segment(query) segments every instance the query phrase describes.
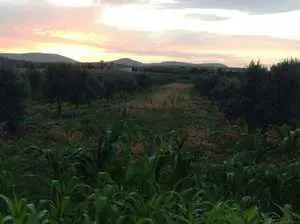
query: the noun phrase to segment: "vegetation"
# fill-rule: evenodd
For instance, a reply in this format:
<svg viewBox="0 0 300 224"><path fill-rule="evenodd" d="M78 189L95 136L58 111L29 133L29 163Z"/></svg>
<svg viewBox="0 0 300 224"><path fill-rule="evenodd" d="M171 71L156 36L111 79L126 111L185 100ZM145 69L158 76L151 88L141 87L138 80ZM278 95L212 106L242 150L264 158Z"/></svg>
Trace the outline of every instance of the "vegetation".
<svg viewBox="0 0 300 224"><path fill-rule="evenodd" d="M104 72L94 73L77 65L57 64L49 65L43 73L31 68L23 75L17 75L12 71L2 70L0 74L0 95L1 109L7 106L9 112L1 113L1 122L5 125L10 121L23 119L22 134L17 135L12 132L8 135L0 132L0 223L129 223L217 223L236 223L240 224L269 223L300 223L299 164L300 131L296 129L298 120L298 85L299 69L297 61L285 61L267 69L258 63L251 63L245 71L235 74L219 70L215 74L204 70L172 75L138 73ZM30 93L25 100L26 86L30 87Z"/></svg>
<svg viewBox="0 0 300 224"><path fill-rule="evenodd" d="M254 130L259 128L266 132L269 125L281 125L285 123L297 127L299 110L300 78L300 63L295 60L287 60L272 66L270 70L258 63L251 62L249 66L244 73L234 76L224 73L220 75L216 74L210 75L203 75L195 80L195 85L202 95L206 95L211 99L217 101L220 105L220 109L230 118L234 119L241 118L246 121L250 130Z"/></svg>
<svg viewBox="0 0 300 224"><path fill-rule="evenodd" d="M19 125L22 120L24 111L24 102L26 94L25 91L25 85L12 71L4 69L0 69L0 101L1 105L0 112L0 122L4 122L3 130L11 134L15 134Z"/></svg>

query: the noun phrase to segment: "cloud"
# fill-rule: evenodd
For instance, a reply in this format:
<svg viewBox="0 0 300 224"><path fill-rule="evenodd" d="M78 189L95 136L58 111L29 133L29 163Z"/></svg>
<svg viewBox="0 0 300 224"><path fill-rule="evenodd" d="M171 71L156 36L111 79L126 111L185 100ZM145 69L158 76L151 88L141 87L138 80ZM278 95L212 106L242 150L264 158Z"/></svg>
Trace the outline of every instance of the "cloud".
<svg viewBox="0 0 300 224"><path fill-rule="evenodd" d="M218 34L238 35L261 36L267 36L290 39L300 39L300 30L291 25L296 21L300 21L300 11L295 11L278 13L262 14L256 15L233 9L218 9L196 8L177 8L173 9L165 8L159 8L154 5L129 4L129 5L116 6L112 7L105 7L99 16L97 22L110 26L123 29L144 31L151 32L157 32L179 30L199 32L208 32Z"/></svg>
<svg viewBox="0 0 300 224"><path fill-rule="evenodd" d="M233 0L226 0L221 3L216 1L162 0L137 0L127 1L99 0L95 3L88 0L63 1L51 0L38 1L34 0L0 0L0 51L10 52L42 51L52 53L59 53L83 61L113 60L117 57L132 57L145 62L168 60L190 61L198 63L215 61L232 65L241 65L246 64L252 59L260 59L264 62L269 63L287 57L300 57L300 30L292 26L296 21L300 21L300 11L295 11L278 13L275 0L273 5L269 4L269 14L264 9L260 12L254 8L258 1L252 3L240 1L236 5ZM243 7L248 9L243 11Z"/></svg>
<svg viewBox="0 0 300 224"><path fill-rule="evenodd" d="M118 55L116 54L130 55L134 57L142 58L142 60L149 60L157 57L169 60L177 60L199 62L204 60L217 61L233 65L236 64L241 65L247 63L251 60L256 60L261 59L262 62L268 63L288 57L300 57L300 41L279 39L261 36L256 37L242 36L234 36L205 33L174 31L150 35L146 32L137 32L125 31L105 26L101 26L100 30L84 34L79 32L66 32L62 30L37 32L35 37L37 42L49 41L48 42L64 43L68 45L86 46L90 48L97 49L101 52L101 56ZM86 60L86 55L80 57L76 55L79 60Z"/></svg>
<svg viewBox="0 0 300 224"><path fill-rule="evenodd" d="M201 20L214 21L226 20L230 18L228 17L223 16L211 15L203 15L195 13L191 13L187 15L187 17L196 18L197 20L197 18Z"/></svg>
<svg viewBox="0 0 300 224"><path fill-rule="evenodd" d="M48 0L48 1L56 4L73 6L77 5L113 5L144 4L153 5L169 8L195 8L226 9L233 9L245 12L256 14L274 13L279 12L284 12L296 10L300 10L300 0L290 0L286 1L276 0L269 1L253 0L197 0Z"/></svg>
<svg viewBox="0 0 300 224"><path fill-rule="evenodd" d="M180 4L174 5L172 7L179 8L202 8L225 9L233 9L245 12L256 14L274 13L279 12L284 12L296 10L300 10L300 0L289 0L285 1L277 0L268 1L254 0L221 0L223 1L215 0L180 0Z"/></svg>

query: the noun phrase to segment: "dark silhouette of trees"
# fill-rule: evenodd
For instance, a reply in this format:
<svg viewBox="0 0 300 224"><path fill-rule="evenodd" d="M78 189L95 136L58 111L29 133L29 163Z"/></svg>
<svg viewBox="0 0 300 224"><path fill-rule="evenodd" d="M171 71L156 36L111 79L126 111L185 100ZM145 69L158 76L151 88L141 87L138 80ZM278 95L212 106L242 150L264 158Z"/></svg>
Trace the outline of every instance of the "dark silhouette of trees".
<svg viewBox="0 0 300 224"><path fill-rule="evenodd" d="M242 102L241 100L243 111L243 117L246 121L248 125L249 130L251 131L261 127L264 128L267 123L266 111L265 104L267 100L266 95L268 91L269 75L267 68L263 67L259 62L256 63L252 61L246 70L243 78L241 84L241 89Z"/></svg>
<svg viewBox="0 0 300 224"><path fill-rule="evenodd" d="M57 105L57 114L61 116L62 109L62 105L63 101L65 101L69 100L70 86L70 80L69 75L70 77L71 67L67 64L52 64L54 65L49 65L46 72L43 87L43 94L45 98L50 99L51 102L55 102Z"/></svg>
<svg viewBox="0 0 300 224"><path fill-rule="evenodd" d="M14 134L17 132L19 125L23 118L25 106L24 102L26 95L25 89L25 85L24 81L19 78L12 70L8 70L0 67L0 122L4 122L3 130L10 134Z"/></svg>
<svg viewBox="0 0 300 224"><path fill-rule="evenodd" d="M270 76L270 81L268 95L270 110L272 109L273 113L269 113L269 116L273 123L281 124L285 122L293 123L297 120L300 120L300 63L295 60L286 60L271 67Z"/></svg>
<svg viewBox="0 0 300 224"><path fill-rule="evenodd" d="M42 74L35 69L34 68L30 68L27 72L28 78L30 89L31 92L33 96L37 96L39 94L41 85L42 83Z"/></svg>
<svg viewBox="0 0 300 224"><path fill-rule="evenodd" d="M69 87L68 85L69 91L69 101L77 107L79 106L77 105L87 102L87 85L86 85L88 77L88 73L84 70L75 67L70 71L70 75L68 76L69 80Z"/></svg>
<svg viewBox="0 0 300 224"><path fill-rule="evenodd" d="M137 75L136 76L137 84L139 88L143 88L141 89L147 88L151 85L151 81L150 77L144 74L139 74Z"/></svg>
<svg viewBox="0 0 300 224"><path fill-rule="evenodd" d="M45 74L42 91L44 99L48 99L52 102L57 104L57 113L61 115L62 103L68 101L78 106L79 104L91 102L93 100L107 98L105 99L110 99L117 95L121 96L125 96L126 94L130 94L139 89L149 87L151 84L151 79L145 74L130 75L126 73L125 77L123 73L110 75L111 74L92 74L76 65L60 64L52 64L54 65L49 65ZM32 86L35 86L34 78L32 81Z"/></svg>
<svg viewBox="0 0 300 224"><path fill-rule="evenodd" d="M209 97L210 98L211 98L211 94L210 93L213 88L217 85L219 81L219 76L216 74L212 74L208 73L206 74L202 74L198 76L195 80L195 87L201 94Z"/></svg>
<svg viewBox="0 0 300 224"><path fill-rule="evenodd" d="M300 63L295 60L287 60L272 66L270 70L263 66L258 62L251 62L244 72L233 75L232 73L224 71L215 75L211 74L205 74L201 75L194 80L195 88L202 94L217 102L220 108L225 114L227 118L232 119L241 118L247 122L249 131L253 131L260 128L262 132L267 130L269 125L279 125L286 123L296 126L300 120Z"/></svg>
<svg viewBox="0 0 300 224"><path fill-rule="evenodd" d="M104 61L100 61L100 69L103 70L104 70L105 66L105 65Z"/></svg>
<svg viewBox="0 0 300 224"><path fill-rule="evenodd" d="M104 88L103 77L98 75L88 75L85 83L86 87L86 98L87 102L90 102L92 100L100 99L104 98L105 89Z"/></svg>

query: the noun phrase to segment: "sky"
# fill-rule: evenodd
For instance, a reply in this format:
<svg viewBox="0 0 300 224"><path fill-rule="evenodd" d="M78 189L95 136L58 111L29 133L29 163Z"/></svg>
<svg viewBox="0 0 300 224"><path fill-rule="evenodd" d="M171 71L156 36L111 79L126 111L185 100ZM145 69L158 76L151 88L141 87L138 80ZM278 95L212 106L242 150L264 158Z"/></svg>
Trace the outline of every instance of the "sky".
<svg viewBox="0 0 300 224"><path fill-rule="evenodd" d="M232 66L245 66L252 60L259 60L264 64L271 64L287 58L300 58L300 0L271 0L267 1L255 0L133 0L0 0L0 53L18 53L33 52L56 53L84 62L107 61L125 57L145 62L176 61L199 63L215 62L222 63Z"/></svg>

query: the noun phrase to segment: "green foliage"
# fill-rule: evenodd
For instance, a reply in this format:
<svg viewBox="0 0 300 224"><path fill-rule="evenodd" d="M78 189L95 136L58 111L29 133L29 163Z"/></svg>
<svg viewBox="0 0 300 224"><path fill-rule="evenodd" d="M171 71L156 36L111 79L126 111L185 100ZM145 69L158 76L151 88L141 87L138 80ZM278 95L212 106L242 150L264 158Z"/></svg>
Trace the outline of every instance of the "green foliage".
<svg viewBox="0 0 300 224"><path fill-rule="evenodd" d="M295 126L299 123L300 81L300 64L295 60L286 60L271 67L270 71L259 63L252 62L243 73L238 76L232 76L230 72L220 72L217 74L210 74L202 75L194 81L196 88L204 95L217 102L221 109L225 114L227 118L234 119L240 118L244 119L247 123L250 132L258 129L262 129L262 131L266 131L269 125L281 125L285 122Z"/></svg>
<svg viewBox="0 0 300 224"><path fill-rule="evenodd" d="M152 80L147 75L142 73L135 75L131 74L113 73L106 73L102 72L98 74L92 74L76 65L66 64L54 64L48 66L43 83L42 94L44 98L50 100L50 102L56 102L57 106L57 113L61 115L61 109L63 102L69 102L77 106L80 104L89 103L94 100L101 99L110 99L121 96L124 98L126 95L131 94L139 90L144 90L148 88L152 85ZM38 80L33 80L31 82L35 82ZM31 79L34 79L34 75Z"/></svg>
<svg viewBox="0 0 300 224"><path fill-rule="evenodd" d="M296 223L299 218L287 204L282 210L282 216L264 213L256 206L250 205L246 194L252 195L253 199L259 201L263 204L272 201L279 196L276 189L281 191L281 197L288 193L286 189L296 189L297 183L290 187L292 173L285 169L284 174L274 167L259 166L255 167L235 167L228 164L218 168L213 166L206 167L206 178L203 171L186 178L184 173L180 173L174 166L172 171L178 176L173 179L168 178L169 182L155 178L154 173L164 173L163 169L157 167L177 164L179 168L184 166L177 162L181 152L174 151L170 154L158 153L152 156L152 163L139 162L132 158L127 165L123 167L127 174L124 179L113 179L108 172L95 172L93 181L88 184L82 183L78 177L66 176L62 179L52 179L48 177L49 185L49 195L37 202L19 198L15 196L13 200L2 195L1 198L7 207L1 213L3 223L8 223L10 219L15 223L118 223L248 223L269 223L272 219L272 223ZM213 195L213 191L222 197L231 195L241 203L225 202L211 202L207 200ZM64 160L70 164L69 160L76 161L76 157L58 157L57 160ZM144 166L149 166L148 171L142 172ZM197 186L197 179L203 183ZM294 203L298 202L294 194L296 200L290 200ZM132 174L128 175L129 167ZM264 197L270 197L266 202ZM73 173L69 171L70 176Z"/></svg>
<svg viewBox="0 0 300 224"><path fill-rule="evenodd" d="M146 136L149 140L149 148L139 157L134 156L129 145L135 138L132 133L134 126L127 120L115 124L110 128L105 128L99 135L98 141L91 148L70 146L62 148L45 149L30 147L16 158L18 163L30 164L29 168L24 168L27 177L25 185L15 182L15 188L19 192L22 186L32 186L18 196L8 189L13 181L7 172L3 172L0 179L3 192L7 195L1 195L0 210L2 223L143 223L247 223L295 223L299 222L299 217L288 204L283 208L276 206L289 203L299 212L300 205L298 199L300 197L298 189L300 182L298 172L300 167L299 162L291 163L286 166L263 164L260 152L269 147L265 136L260 134L249 136L239 143L236 149L240 152L222 163L215 163L197 162L191 153L184 150L186 138L181 138L174 132L169 133L165 136ZM31 199L35 195L35 190L39 191L38 198ZM120 149L125 150L123 154L119 154ZM277 213L266 213L271 210ZM282 129L283 135L287 134ZM28 178L35 175L34 179ZM38 185L37 189L31 188Z"/></svg>
<svg viewBox="0 0 300 224"><path fill-rule="evenodd" d="M28 111L28 127L30 140L25 137L0 144L0 223L26 223L30 224L45 223L127 223L186 223L190 224L209 223L272 223L276 224L291 223L300 223L299 183L299 130L287 128L274 129L271 137L279 143L271 144L269 134L256 131L251 134L242 133L237 140L229 145L233 152L226 152L224 159L215 158L211 160L195 158L194 153L190 152L190 135L185 132L181 133L182 126L197 133L204 129L211 133L220 133L230 131L228 126L222 126L220 117L211 118L215 115L212 108L202 108L203 120L194 116L199 112L197 107L177 105L171 109L130 111L121 104L113 104L114 100L91 102L98 99L110 99L131 97L139 91L145 90L154 84L172 81L177 78L166 76L149 76L145 74L114 74L110 73L90 74L76 66L66 65L51 65L44 78L44 97L58 103L69 102L76 105L90 103L77 108L79 116L70 118L56 117L48 117L55 109L52 104L46 105L35 104ZM222 111L232 118L243 117L256 128L277 121L271 116L264 116L268 111L269 89L277 76L290 68L291 64L283 69L274 68L268 71L259 64L252 63L245 72L244 77L240 77L224 72L220 75L212 74L199 74L195 88L218 103ZM202 145L202 136L195 135L193 140L200 143L195 146L202 153L207 153ZM73 110L72 106L65 104L64 111ZM283 113L289 114L285 119L293 115L287 109ZM289 156L289 162L279 160ZM225 148L218 148L220 155Z"/></svg>

